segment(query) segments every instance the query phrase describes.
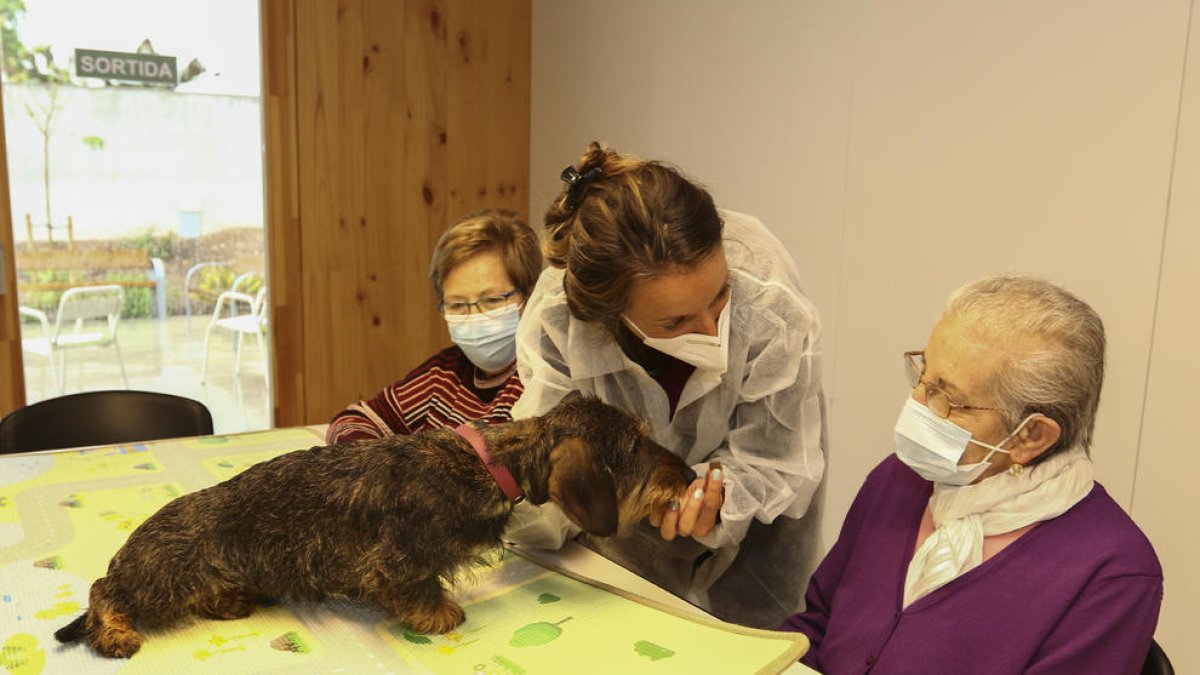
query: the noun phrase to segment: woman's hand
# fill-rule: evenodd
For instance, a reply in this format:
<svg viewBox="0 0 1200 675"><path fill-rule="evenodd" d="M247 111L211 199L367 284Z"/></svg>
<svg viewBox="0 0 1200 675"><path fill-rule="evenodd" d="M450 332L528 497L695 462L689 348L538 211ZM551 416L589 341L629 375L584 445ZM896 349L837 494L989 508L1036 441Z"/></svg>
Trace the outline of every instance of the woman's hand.
<svg viewBox="0 0 1200 675"><path fill-rule="evenodd" d="M724 498L721 466L719 462L711 462L707 476L695 480L671 507L650 514L649 521L652 526L659 528L663 539L669 541L678 536L702 537L710 533L715 526Z"/></svg>

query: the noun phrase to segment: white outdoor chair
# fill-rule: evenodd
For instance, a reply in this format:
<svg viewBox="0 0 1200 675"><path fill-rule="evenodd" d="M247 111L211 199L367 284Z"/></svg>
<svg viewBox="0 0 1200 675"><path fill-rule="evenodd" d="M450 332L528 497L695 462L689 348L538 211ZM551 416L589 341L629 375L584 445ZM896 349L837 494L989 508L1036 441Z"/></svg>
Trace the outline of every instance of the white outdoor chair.
<svg viewBox="0 0 1200 675"><path fill-rule="evenodd" d="M47 357L50 361L59 395L65 393L66 353L74 349L112 347L115 352L125 387L130 388L117 337L117 329L124 304L124 290L118 284L69 288L61 297L52 330L47 315L38 309L19 307L19 315L37 320L41 325L42 337L23 338L22 345L23 351Z"/></svg>
<svg viewBox="0 0 1200 675"><path fill-rule="evenodd" d="M267 326L267 298L265 284L254 296L235 290L225 291L218 296L212 315L206 330L201 383L207 382L207 371L211 340L214 329L228 330L234 334L235 360L234 374L240 373L243 336L253 334L257 340L260 354L266 357L264 342Z"/></svg>

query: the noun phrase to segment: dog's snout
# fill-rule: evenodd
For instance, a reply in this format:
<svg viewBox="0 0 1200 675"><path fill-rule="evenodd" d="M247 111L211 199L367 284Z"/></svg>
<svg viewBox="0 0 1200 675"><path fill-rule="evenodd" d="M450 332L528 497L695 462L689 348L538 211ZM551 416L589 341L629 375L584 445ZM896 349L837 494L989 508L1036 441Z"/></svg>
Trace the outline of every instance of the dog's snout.
<svg viewBox="0 0 1200 675"><path fill-rule="evenodd" d="M696 472L690 467L686 467L683 473L684 477L686 483L691 484L697 477Z"/></svg>

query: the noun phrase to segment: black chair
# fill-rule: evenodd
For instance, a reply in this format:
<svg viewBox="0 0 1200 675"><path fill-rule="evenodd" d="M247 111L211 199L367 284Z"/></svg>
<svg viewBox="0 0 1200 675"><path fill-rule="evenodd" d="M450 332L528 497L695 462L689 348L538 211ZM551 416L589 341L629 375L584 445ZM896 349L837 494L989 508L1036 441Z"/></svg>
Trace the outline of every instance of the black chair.
<svg viewBox="0 0 1200 675"><path fill-rule="evenodd" d="M0 454L40 450L123 443L158 439L213 434L212 416L204 404L191 399L164 393L122 390L81 393L45 400L14 411L0 421Z"/></svg>
<svg viewBox="0 0 1200 675"><path fill-rule="evenodd" d="M1156 641L1152 640L1149 652L1143 666L1141 673L1143 675L1174 675L1174 670L1167 656L1162 648Z"/></svg>

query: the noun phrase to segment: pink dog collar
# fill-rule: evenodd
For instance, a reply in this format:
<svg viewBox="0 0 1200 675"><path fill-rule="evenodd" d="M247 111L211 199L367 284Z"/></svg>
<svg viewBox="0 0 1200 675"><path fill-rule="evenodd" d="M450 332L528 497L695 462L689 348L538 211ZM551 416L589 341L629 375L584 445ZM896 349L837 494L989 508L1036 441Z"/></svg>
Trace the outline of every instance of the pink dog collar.
<svg viewBox="0 0 1200 675"><path fill-rule="evenodd" d="M493 463L492 457L481 434L472 426L464 423L454 429L462 437L468 441L507 499L515 505L523 501L525 496L508 469L504 467Z"/></svg>

